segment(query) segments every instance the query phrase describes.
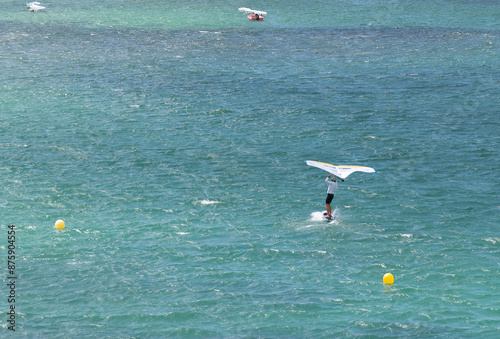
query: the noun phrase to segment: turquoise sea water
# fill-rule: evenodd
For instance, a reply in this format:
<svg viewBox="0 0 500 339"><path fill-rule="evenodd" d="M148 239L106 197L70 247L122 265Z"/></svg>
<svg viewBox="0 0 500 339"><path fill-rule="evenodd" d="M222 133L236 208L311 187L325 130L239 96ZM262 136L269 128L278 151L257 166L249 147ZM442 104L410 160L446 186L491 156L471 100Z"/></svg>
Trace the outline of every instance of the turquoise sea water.
<svg viewBox="0 0 500 339"><path fill-rule="evenodd" d="M0 336L35 338L256 338L417 337L497 338L500 332L499 144L500 106L500 2L492 1L441 0L437 1L229 1L46 1L46 12L29 13L23 1L4 1L0 15L0 212L0 243L7 282L8 224L16 224L16 332L9 331L7 320L9 286L4 283L0 300ZM374 167L376 174L355 173L341 184L333 202L336 222L326 224L318 215L324 208L326 172L304 165L304 160ZM244 6L269 12L264 22L250 22L237 9ZM396 277L394 286L383 285L382 276L389 271ZM57 218L67 222L63 231L53 229Z"/></svg>

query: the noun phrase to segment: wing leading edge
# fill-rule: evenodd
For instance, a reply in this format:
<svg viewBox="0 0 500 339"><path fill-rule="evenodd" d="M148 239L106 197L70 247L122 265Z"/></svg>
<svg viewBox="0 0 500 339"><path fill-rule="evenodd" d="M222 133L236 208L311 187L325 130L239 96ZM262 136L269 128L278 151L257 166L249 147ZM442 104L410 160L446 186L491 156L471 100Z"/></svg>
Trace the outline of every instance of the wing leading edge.
<svg viewBox="0 0 500 339"><path fill-rule="evenodd" d="M351 174L355 172L373 173L376 171L370 167L358 166L354 166L334 165L326 163L316 161L306 160L305 163L309 166L315 167L326 171L342 179L346 178Z"/></svg>

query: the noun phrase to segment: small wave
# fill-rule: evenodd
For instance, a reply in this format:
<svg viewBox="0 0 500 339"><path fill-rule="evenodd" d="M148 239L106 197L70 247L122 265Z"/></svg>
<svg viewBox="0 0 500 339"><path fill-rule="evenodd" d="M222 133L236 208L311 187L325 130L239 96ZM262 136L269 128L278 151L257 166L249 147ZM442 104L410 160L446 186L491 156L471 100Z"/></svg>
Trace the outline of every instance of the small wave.
<svg viewBox="0 0 500 339"><path fill-rule="evenodd" d="M206 200L201 200L199 203L203 205L207 205L218 204L219 202L220 201Z"/></svg>
<svg viewBox="0 0 500 339"><path fill-rule="evenodd" d="M219 31L211 31L202 30L198 31L198 33L207 34L211 33L212 34L221 34L221 32Z"/></svg>
<svg viewBox="0 0 500 339"><path fill-rule="evenodd" d="M500 238L496 237L490 237L485 239L483 240L485 241L493 243L491 244L496 244L500 242Z"/></svg>

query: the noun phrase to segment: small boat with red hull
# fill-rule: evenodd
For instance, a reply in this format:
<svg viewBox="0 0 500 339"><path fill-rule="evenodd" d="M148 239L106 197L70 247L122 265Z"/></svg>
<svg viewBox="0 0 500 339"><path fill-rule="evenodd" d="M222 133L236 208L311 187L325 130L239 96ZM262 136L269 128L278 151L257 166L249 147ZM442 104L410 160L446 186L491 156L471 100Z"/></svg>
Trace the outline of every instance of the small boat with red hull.
<svg viewBox="0 0 500 339"><path fill-rule="evenodd" d="M244 8L239 8L239 12L245 13L248 14L248 19L252 21L264 21L264 16L267 15L267 12L254 10L247 8L242 7Z"/></svg>

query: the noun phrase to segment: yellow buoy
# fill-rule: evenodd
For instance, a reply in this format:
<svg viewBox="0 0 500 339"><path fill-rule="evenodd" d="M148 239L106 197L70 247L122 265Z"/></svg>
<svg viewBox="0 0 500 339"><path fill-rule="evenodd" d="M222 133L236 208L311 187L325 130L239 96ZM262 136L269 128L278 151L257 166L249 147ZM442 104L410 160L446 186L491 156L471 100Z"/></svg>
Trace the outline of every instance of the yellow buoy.
<svg viewBox="0 0 500 339"><path fill-rule="evenodd" d="M386 273L383 277L383 283L386 284L390 284L390 285L394 284L394 278L392 274L390 273Z"/></svg>
<svg viewBox="0 0 500 339"><path fill-rule="evenodd" d="M55 228L58 229L64 229L65 227L65 223L64 221L59 219L59 221L58 219L55 223Z"/></svg>

